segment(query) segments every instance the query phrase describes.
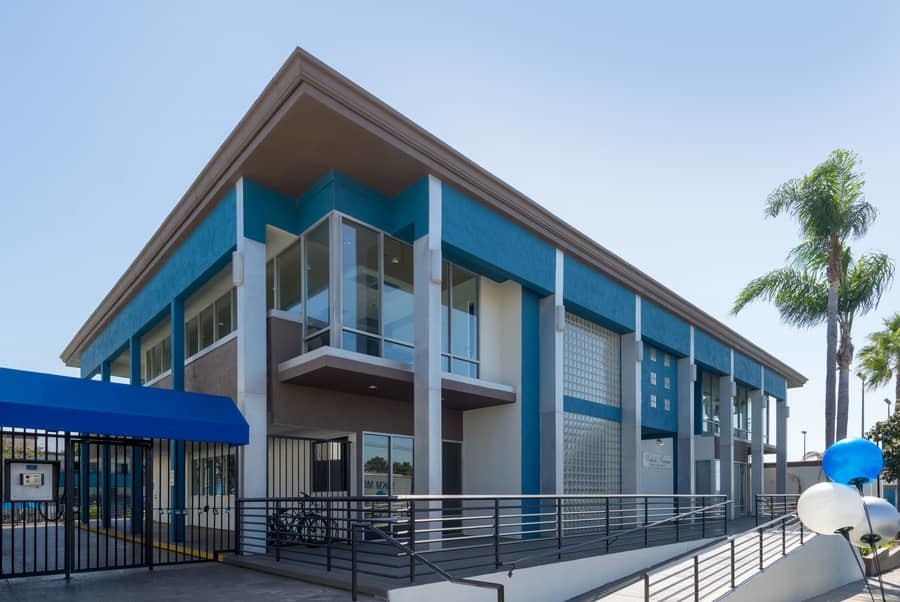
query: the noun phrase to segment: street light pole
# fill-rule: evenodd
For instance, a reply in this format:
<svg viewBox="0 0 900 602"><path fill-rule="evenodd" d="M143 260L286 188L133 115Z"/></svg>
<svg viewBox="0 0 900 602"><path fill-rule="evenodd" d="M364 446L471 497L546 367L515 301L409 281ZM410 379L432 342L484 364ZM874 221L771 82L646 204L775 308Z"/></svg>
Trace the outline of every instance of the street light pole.
<svg viewBox="0 0 900 602"><path fill-rule="evenodd" d="M865 437L865 375L861 372L856 375L861 379L861 433L860 437L863 438Z"/></svg>
<svg viewBox="0 0 900 602"><path fill-rule="evenodd" d="M887 419L890 420L891 414L891 400L887 398L884 398L884 402L886 403L887 407Z"/></svg>
<svg viewBox="0 0 900 602"><path fill-rule="evenodd" d="M803 437L803 454L802 459L805 460L806 458L807 447L806 446L806 441L807 431L802 429L801 433Z"/></svg>

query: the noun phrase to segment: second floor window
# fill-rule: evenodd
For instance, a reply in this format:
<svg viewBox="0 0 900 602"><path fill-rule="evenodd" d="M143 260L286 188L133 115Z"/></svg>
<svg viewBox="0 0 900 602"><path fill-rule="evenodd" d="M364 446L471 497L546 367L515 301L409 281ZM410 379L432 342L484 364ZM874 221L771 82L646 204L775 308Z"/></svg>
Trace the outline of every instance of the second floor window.
<svg viewBox="0 0 900 602"><path fill-rule="evenodd" d="M190 357L205 349L226 336L236 329L236 295L234 289L231 289L207 305L185 322L185 356Z"/></svg>
<svg viewBox="0 0 900 602"><path fill-rule="evenodd" d="M479 373L479 345L478 336L479 322L479 284L477 275L453 264L444 261L442 269L441 311L442 315L442 356L443 370L452 373L477 378Z"/></svg>
<svg viewBox="0 0 900 602"><path fill-rule="evenodd" d="M736 395L734 401L733 426L734 426L734 437L739 439L750 440L752 429L751 425L750 390L748 386L738 384L736 388Z"/></svg>
<svg viewBox="0 0 900 602"><path fill-rule="evenodd" d="M701 380L702 420L703 433L719 434L719 410L720 400L719 385L720 381L719 376L703 371Z"/></svg>
<svg viewBox="0 0 900 602"><path fill-rule="evenodd" d="M144 351L144 382L148 382L160 376L171 369L171 340L169 335Z"/></svg>

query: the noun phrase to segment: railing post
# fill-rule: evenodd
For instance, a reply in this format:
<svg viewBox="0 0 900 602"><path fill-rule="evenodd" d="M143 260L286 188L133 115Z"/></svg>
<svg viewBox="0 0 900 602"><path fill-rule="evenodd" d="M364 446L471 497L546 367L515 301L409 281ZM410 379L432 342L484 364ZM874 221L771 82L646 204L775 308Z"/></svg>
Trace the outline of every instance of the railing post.
<svg viewBox="0 0 900 602"><path fill-rule="evenodd" d="M331 519L332 513L331 500L326 500L326 523L325 521L326 529L326 567L329 573L332 569L332 558L331 535Z"/></svg>
<svg viewBox="0 0 900 602"><path fill-rule="evenodd" d="M649 573L644 573L644 598L645 602L650 602L650 577Z"/></svg>
<svg viewBox="0 0 900 602"><path fill-rule="evenodd" d="M562 514L561 498L557 497L556 500L556 518L557 540L557 547L558 551L556 559L561 560L562 555L563 537Z"/></svg>
<svg viewBox="0 0 900 602"><path fill-rule="evenodd" d="M699 602L700 598L699 583L699 555L694 555L694 598L696 602Z"/></svg>
<svg viewBox="0 0 900 602"><path fill-rule="evenodd" d="M782 520L782 549L783 556L786 555L786 517L783 517Z"/></svg>
<svg viewBox="0 0 900 602"><path fill-rule="evenodd" d="M802 522L803 521L798 521L800 526L800 546L804 545L804 526Z"/></svg>
<svg viewBox="0 0 900 602"><path fill-rule="evenodd" d="M605 533L605 541L606 553L609 554L610 538L609 540L610 532L610 526L609 503L609 497L605 497L605 514L606 518Z"/></svg>
<svg viewBox="0 0 900 602"><path fill-rule="evenodd" d="M764 550L763 531L761 528L759 531L759 570L761 571L763 570L764 556Z"/></svg>
<svg viewBox="0 0 900 602"><path fill-rule="evenodd" d="M358 600L358 569L357 565L358 559L358 526L352 522L350 526L351 530L351 584L352 600L355 602Z"/></svg>
<svg viewBox="0 0 900 602"><path fill-rule="evenodd" d="M680 541L679 535L680 521L679 514L680 516L680 499L676 497L674 500L675 502L675 512L676 516L675 525L675 535L676 543Z"/></svg>
<svg viewBox="0 0 900 602"><path fill-rule="evenodd" d="M733 590L736 586L736 581L735 577L736 573L735 562L736 561L735 554L735 539L731 539L731 544L730 557L731 555L730 578L731 587Z"/></svg>
<svg viewBox="0 0 900 602"><path fill-rule="evenodd" d="M722 508L722 515L723 535L727 535L728 531L728 506L726 503ZM727 496L723 496L723 501L727 503Z"/></svg>
<svg viewBox="0 0 900 602"><path fill-rule="evenodd" d="M237 556L243 552L240 544L241 536L242 506L240 497L235 497L235 515L234 519L235 523L234 525L235 537L235 548L234 552Z"/></svg>
<svg viewBox="0 0 900 602"><path fill-rule="evenodd" d="M282 518L280 508L280 501L276 501L275 513L273 522L274 540L276 561L280 563L280 547L282 536ZM268 511L268 503L266 503L266 508ZM268 525L268 520L265 520L266 524Z"/></svg>
<svg viewBox="0 0 900 602"><path fill-rule="evenodd" d="M493 538L494 552L495 568L501 567L500 554L500 503L499 498L494 498L494 527Z"/></svg>
<svg viewBox="0 0 900 602"><path fill-rule="evenodd" d="M706 498L704 495L701 499L701 538L706 538Z"/></svg>
<svg viewBox="0 0 900 602"><path fill-rule="evenodd" d="M647 528L648 522L649 498L645 496L644 499L644 547L646 548L648 545L648 533L649 529Z"/></svg>
<svg viewBox="0 0 900 602"><path fill-rule="evenodd" d="M415 500L410 501L409 514L409 545L411 550L415 551L416 538L415 531ZM409 577L410 583L414 583L416 575L416 562L414 554L409 554Z"/></svg>
<svg viewBox="0 0 900 602"><path fill-rule="evenodd" d="M760 520L759 514L760 510L760 495L756 494L754 497L754 508L755 522L755 526L759 526Z"/></svg>

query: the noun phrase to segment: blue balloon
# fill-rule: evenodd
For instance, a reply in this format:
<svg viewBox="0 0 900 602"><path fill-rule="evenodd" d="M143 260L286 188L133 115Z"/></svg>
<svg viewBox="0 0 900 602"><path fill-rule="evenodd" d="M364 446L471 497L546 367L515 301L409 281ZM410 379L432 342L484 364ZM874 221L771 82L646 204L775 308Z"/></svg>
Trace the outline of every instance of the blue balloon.
<svg viewBox="0 0 900 602"><path fill-rule="evenodd" d="M882 452L876 444L868 440L859 438L848 438L837 442L827 449L823 457L822 464L825 474L834 482L851 485L868 482L877 479L882 469L884 462Z"/></svg>

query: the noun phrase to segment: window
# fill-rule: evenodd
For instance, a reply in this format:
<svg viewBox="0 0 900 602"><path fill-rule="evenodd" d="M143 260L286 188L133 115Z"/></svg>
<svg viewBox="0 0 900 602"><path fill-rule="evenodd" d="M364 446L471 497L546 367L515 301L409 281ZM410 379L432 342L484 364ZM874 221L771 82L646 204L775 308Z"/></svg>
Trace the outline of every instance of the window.
<svg viewBox="0 0 900 602"><path fill-rule="evenodd" d="M655 362L657 361L657 354L656 349L651 347L649 351L650 351L649 358L650 356L650 361Z"/></svg>
<svg viewBox="0 0 900 602"><path fill-rule="evenodd" d="M669 398L665 398L664 401L664 411L668 412L671 411L671 402Z"/></svg>
<svg viewBox="0 0 900 602"><path fill-rule="evenodd" d="M650 385L656 386L657 382L657 376L656 372L652 371L649 374L649 379Z"/></svg>
<svg viewBox="0 0 900 602"><path fill-rule="evenodd" d="M329 344L330 305L329 282L329 220L326 219L307 233L304 237L304 252L306 260L305 273L306 315L306 332L305 342L307 351Z"/></svg>
<svg viewBox="0 0 900 602"><path fill-rule="evenodd" d="M395 239L385 236L383 255L383 330L384 340L383 357L409 363L413 363L414 325L414 303L412 247Z"/></svg>
<svg viewBox="0 0 900 602"><path fill-rule="evenodd" d="M671 381L670 377L666 376L664 378L664 389L668 390L671 389Z"/></svg>
<svg viewBox="0 0 900 602"><path fill-rule="evenodd" d="M375 230L343 220L341 230L341 285L343 334L341 343L345 349L371 355L380 356L381 311L380 304L380 234Z"/></svg>
<svg viewBox="0 0 900 602"><path fill-rule="evenodd" d="M621 407L620 374L620 339L619 335L596 324L573 314L567 313L566 318L564 344L564 394L583 400L615 407Z"/></svg>
<svg viewBox="0 0 900 602"><path fill-rule="evenodd" d="M190 357L195 355L231 333L236 329L236 293L234 289L230 289L208 305L201 308L199 312L185 322L185 356Z"/></svg>
<svg viewBox="0 0 900 602"><path fill-rule="evenodd" d="M664 355L664 367L670 367L671 363L671 356L667 353L665 354Z"/></svg>
<svg viewBox="0 0 900 602"><path fill-rule="evenodd" d="M364 482L363 487L365 495L395 495L408 494L413 491L413 438L404 436L372 434L366 433L363 440L364 474Z"/></svg>
<svg viewBox="0 0 900 602"><path fill-rule="evenodd" d="M478 303L479 287L477 275L445 261L442 267L442 289L441 293L442 311L442 336L443 370L451 373L478 378L478 323L479 307Z"/></svg>
<svg viewBox="0 0 900 602"><path fill-rule="evenodd" d="M171 337L167 336L149 348L144 353L144 383L148 382L160 376L171 369Z"/></svg>
<svg viewBox="0 0 900 602"><path fill-rule="evenodd" d="M650 395L649 403L651 408L656 408L657 406L657 397L654 393Z"/></svg>
<svg viewBox="0 0 900 602"><path fill-rule="evenodd" d="M736 394L734 402L733 424L734 428L734 437L739 439L750 440L751 434L750 395L750 388L739 383L736 388Z"/></svg>
<svg viewBox="0 0 900 602"><path fill-rule="evenodd" d="M300 311L302 306L301 282L302 276L302 245L299 239L267 263L267 307L287 311Z"/></svg>
<svg viewBox="0 0 900 602"><path fill-rule="evenodd" d="M236 471L235 456L231 454L212 458L193 459L192 484L191 490L193 496L232 495L236 494Z"/></svg>
<svg viewBox="0 0 900 602"><path fill-rule="evenodd" d="M701 381L701 403L703 415L702 429L704 433L719 434L719 407L720 403L719 384L719 376L703 371Z"/></svg>
<svg viewBox="0 0 900 602"><path fill-rule="evenodd" d="M563 442L564 452L564 493L569 494L615 494L621 492L621 423L615 421L564 411L564 438ZM591 509L585 508L588 514Z"/></svg>
<svg viewBox="0 0 900 602"><path fill-rule="evenodd" d="M312 443L312 491L328 493L349 491L349 459L347 455L349 444L345 439L329 441L318 442Z"/></svg>

